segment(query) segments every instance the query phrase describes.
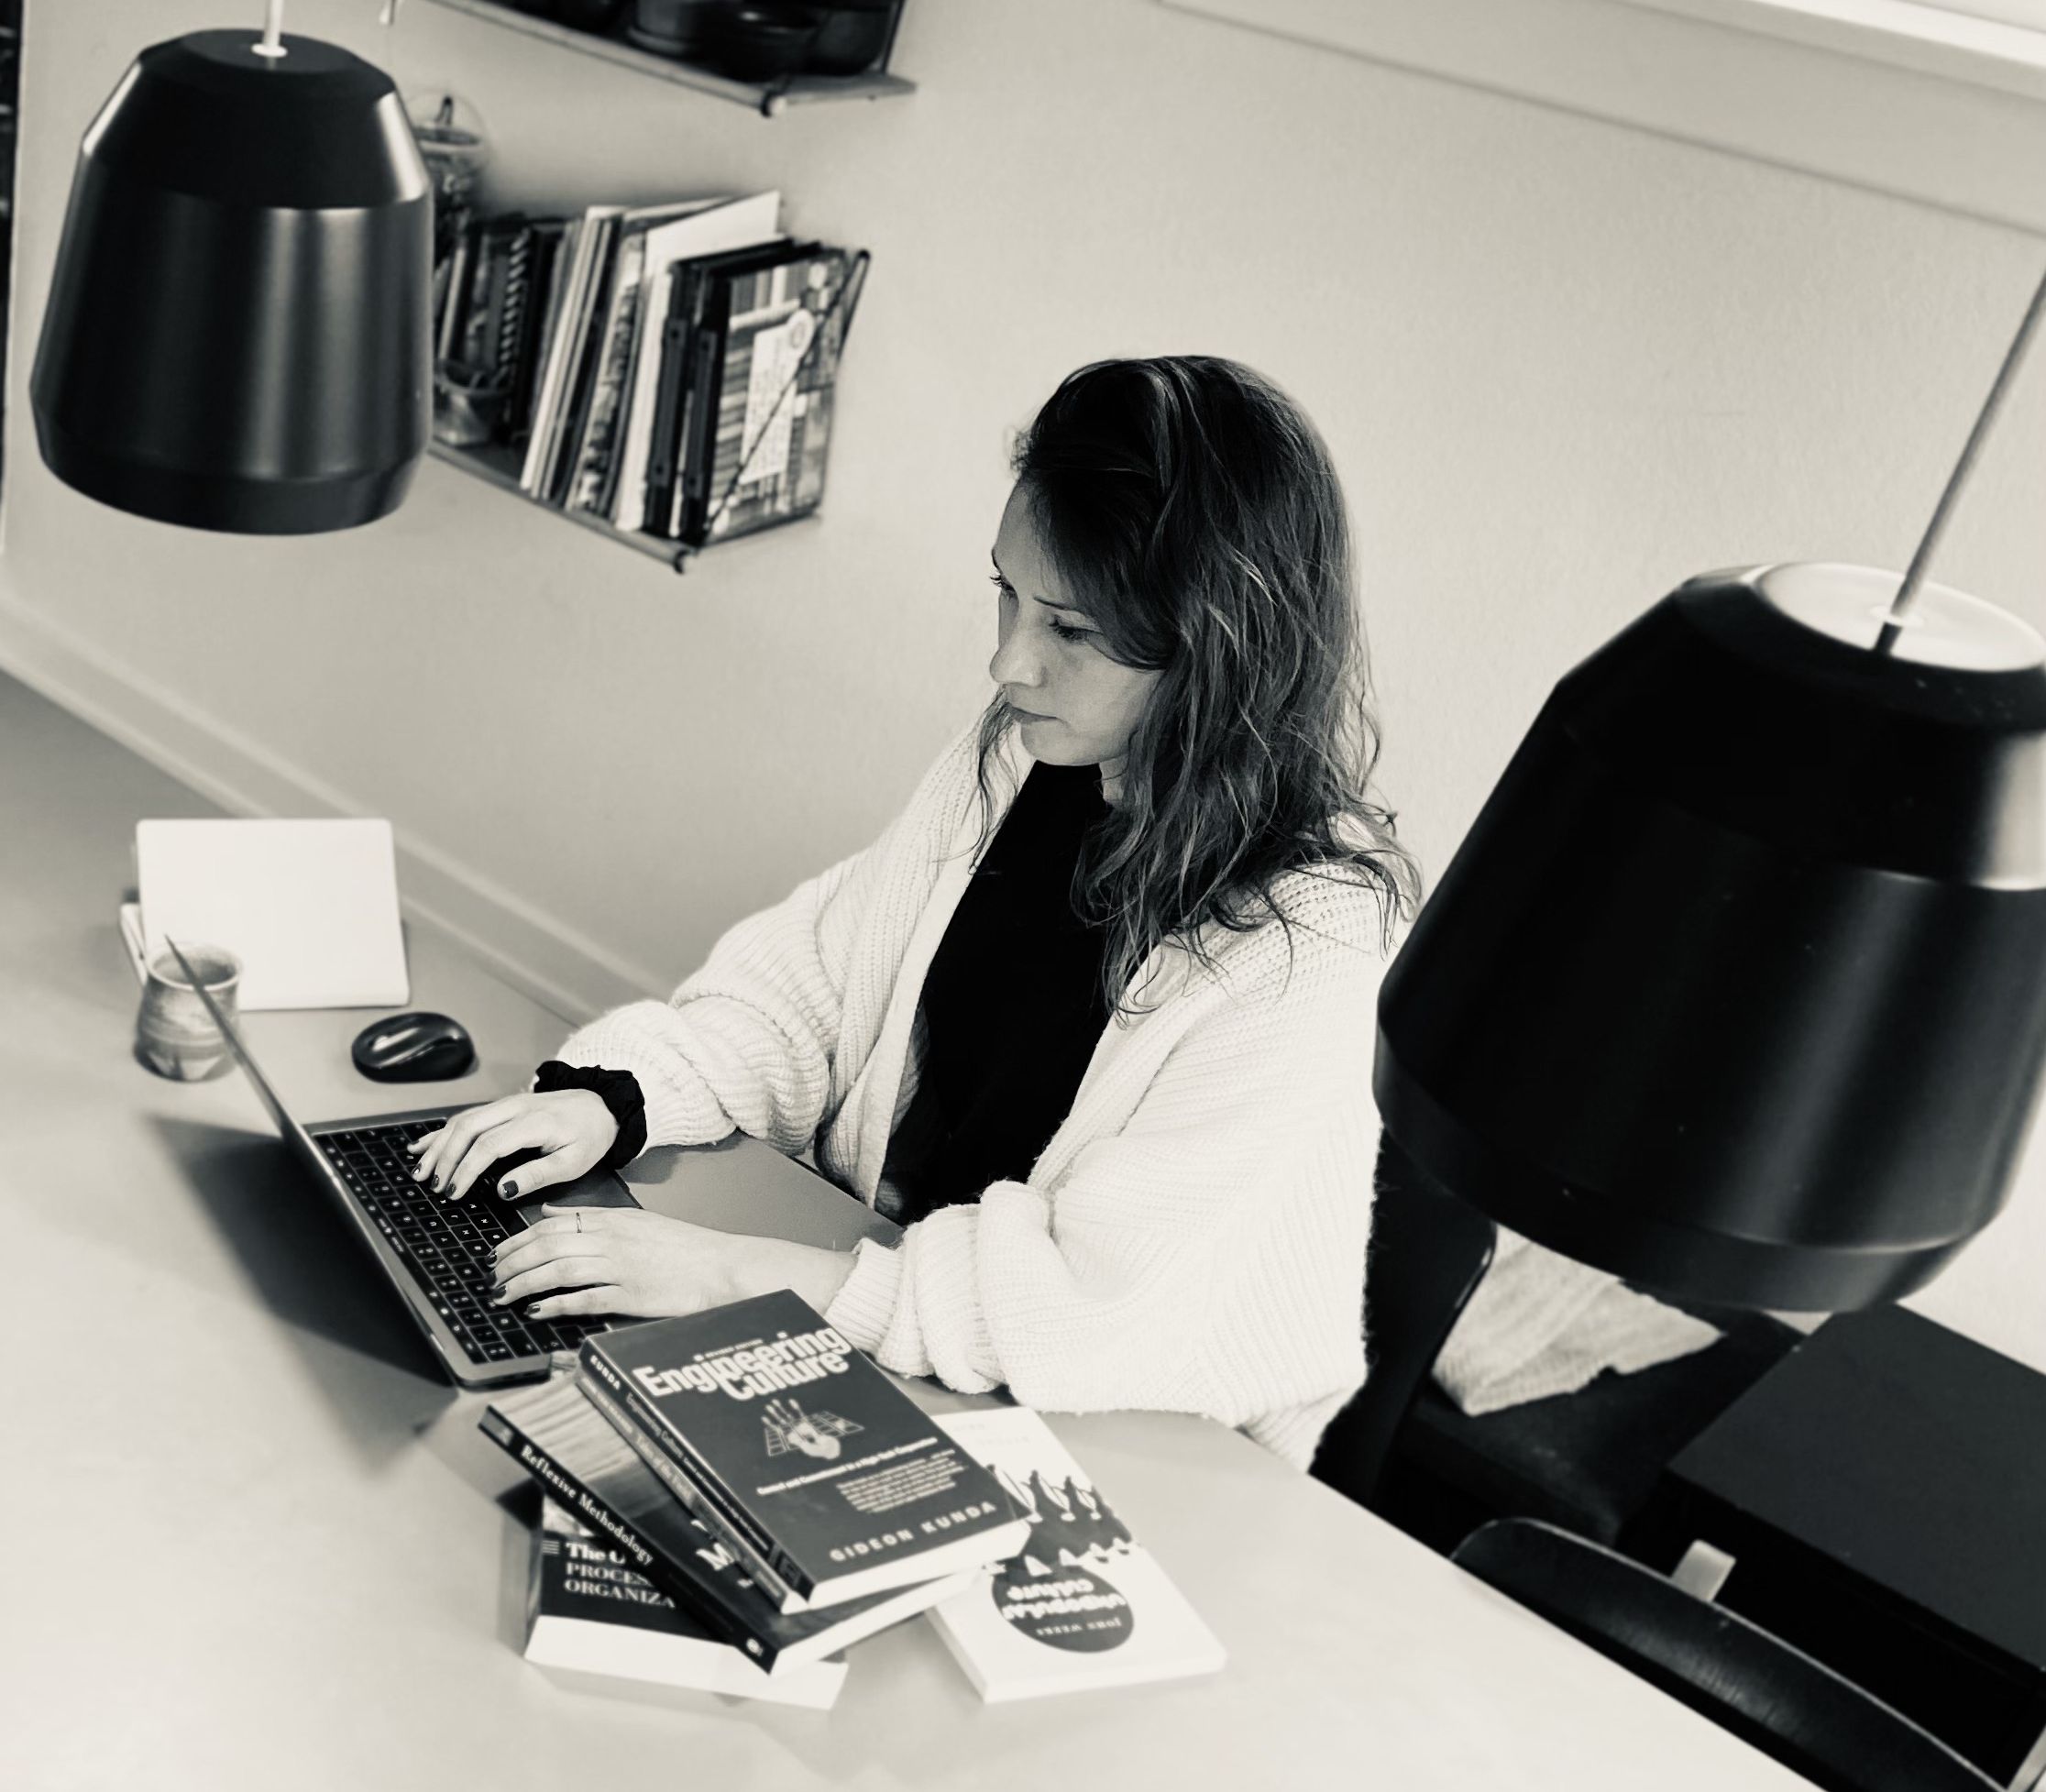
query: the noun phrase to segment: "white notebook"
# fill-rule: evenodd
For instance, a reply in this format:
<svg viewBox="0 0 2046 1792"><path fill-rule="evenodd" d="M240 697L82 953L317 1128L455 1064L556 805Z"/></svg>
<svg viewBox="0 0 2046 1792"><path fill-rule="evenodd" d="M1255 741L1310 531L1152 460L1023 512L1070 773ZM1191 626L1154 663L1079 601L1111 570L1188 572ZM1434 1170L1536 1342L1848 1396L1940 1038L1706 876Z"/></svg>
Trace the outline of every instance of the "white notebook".
<svg viewBox="0 0 2046 1792"><path fill-rule="evenodd" d="M402 1006L410 1000L391 830L386 819L148 819L137 824L135 848L145 954L151 961L167 951L164 939L225 947L243 962L238 1004L243 1010Z"/></svg>
<svg viewBox="0 0 2046 1792"><path fill-rule="evenodd" d="M927 1615L985 1702L994 1702L1213 1673L1226 1665L1226 1649L1034 1410L1011 1407L939 1414L937 1420L966 1451L996 1473L1035 1522L1023 1552L971 1589L936 1605Z"/></svg>

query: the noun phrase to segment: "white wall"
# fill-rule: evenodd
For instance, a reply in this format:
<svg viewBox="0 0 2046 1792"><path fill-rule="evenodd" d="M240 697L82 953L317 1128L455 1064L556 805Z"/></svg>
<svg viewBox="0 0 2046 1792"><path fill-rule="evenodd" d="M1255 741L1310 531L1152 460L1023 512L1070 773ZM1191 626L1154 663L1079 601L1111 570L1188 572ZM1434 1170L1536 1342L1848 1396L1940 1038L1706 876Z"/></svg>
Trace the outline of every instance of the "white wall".
<svg viewBox="0 0 2046 1792"><path fill-rule="evenodd" d="M16 305L8 377L0 660L242 808L389 814L401 830L407 892L468 930L570 1014L674 982L727 922L870 836L983 695L993 620L984 558L1005 490L1006 440L1067 369L1105 354L1226 352L1276 376L1318 419L1347 481L1363 552L1364 605L1387 739L1379 781L1433 881L1556 678L1688 574L1779 557L1903 564L2046 256L2018 231L1128 0L911 0L896 62L920 88L906 102L794 109L774 121L413 0L387 34L372 0L292 0L288 24L379 60L408 92L450 86L477 104L496 138L499 196L555 205L781 183L798 229L874 250L874 272L848 353L825 520L706 554L684 577L430 461L397 516L351 534L294 542L220 537L132 521L60 487L37 459L25 388L78 136L142 44L258 9L248 0L30 0L24 81ZM2046 625L2046 392L2037 368L2011 406L1942 555L1941 576ZM1947 1320L2046 1367L2046 1164L2034 1164L2011 1215L1924 1302Z"/></svg>

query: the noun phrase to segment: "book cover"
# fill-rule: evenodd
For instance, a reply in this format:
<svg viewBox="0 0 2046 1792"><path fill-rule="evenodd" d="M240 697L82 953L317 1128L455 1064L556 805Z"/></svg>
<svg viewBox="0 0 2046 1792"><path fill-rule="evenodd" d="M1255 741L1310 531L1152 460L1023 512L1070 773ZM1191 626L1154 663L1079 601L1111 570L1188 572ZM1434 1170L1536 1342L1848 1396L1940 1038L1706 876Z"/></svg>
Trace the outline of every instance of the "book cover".
<svg viewBox="0 0 2046 1792"><path fill-rule="evenodd" d="M788 1585L770 1560L770 1546L751 1531L730 1506L722 1506L677 1466L671 1452L616 1397L610 1388L584 1366L578 1366L578 1383L588 1401L678 1504L723 1543L764 1597L786 1616L809 1611L809 1600Z"/></svg>
<svg viewBox="0 0 2046 1792"><path fill-rule="evenodd" d="M996 1480L798 1294L783 1290L698 1314L613 1328L585 1339L579 1363L708 1501L698 1515L751 1549L811 1608L1007 1558L1026 1536L1028 1523Z"/></svg>
<svg viewBox="0 0 2046 1792"><path fill-rule="evenodd" d="M994 1702L1213 1673L1226 1663L1224 1647L1037 1413L1026 1407L946 1413L940 1421L953 1438L993 1473L1031 1516L1028 1540L1018 1553L978 1586L932 1609L930 1619L985 1701Z"/></svg>
<svg viewBox="0 0 2046 1792"><path fill-rule="evenodd" d="M480 1428L528 1471L547 1495L610 1543L634 1569L771 1674L823 1659L965 1589L972 1576L964 1572L817 1611L784 1615L716 1533L692 1517L589 1402L571 1377L557 1375L547 1381L496 1397L479 1421Z"/></svg>
<svg viewBox="0 0 2046 1792"><path fill-rule="evenodd" d="M776 265L730 278L716 297L717 341L708 345L699 367L704 396L691 410L687 500L678 524L680 538L694 545L745 533L811 512L821 502L834 384L846 317L842 303L851 260L843 250L810 245Z"/></svg>
<svg viewBox="0 0 2046 1792"><path fill-rule="evenodd" d="M592 1534L551 1501L544 1508L542 1525L533 1533L524 1656L537 1665L610 1677L626 1678L822 1710L834 1704L847 1672L843 1660L822 1661L772 1676L710 1632L634 1568L620 1552Z"/></svg>

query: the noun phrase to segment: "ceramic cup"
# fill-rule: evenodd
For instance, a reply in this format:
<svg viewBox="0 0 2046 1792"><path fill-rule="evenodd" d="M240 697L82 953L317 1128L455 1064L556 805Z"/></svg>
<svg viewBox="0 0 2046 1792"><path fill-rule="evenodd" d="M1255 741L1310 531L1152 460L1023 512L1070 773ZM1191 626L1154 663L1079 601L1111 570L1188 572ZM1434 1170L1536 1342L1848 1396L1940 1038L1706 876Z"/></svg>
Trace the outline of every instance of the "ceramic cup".
<svg viewBox="0 0 2046 1792"><path fill-rule="evenodd" d="M143 1061L160 1075L179 1080L196 1080L206 1076L228 1055L229 1047L201 997L168 948L149 962L137 1025L137 1052ZM236 1015L240 961L226 949L180 942L186 959L207 992L232 1021Z"/></svg>

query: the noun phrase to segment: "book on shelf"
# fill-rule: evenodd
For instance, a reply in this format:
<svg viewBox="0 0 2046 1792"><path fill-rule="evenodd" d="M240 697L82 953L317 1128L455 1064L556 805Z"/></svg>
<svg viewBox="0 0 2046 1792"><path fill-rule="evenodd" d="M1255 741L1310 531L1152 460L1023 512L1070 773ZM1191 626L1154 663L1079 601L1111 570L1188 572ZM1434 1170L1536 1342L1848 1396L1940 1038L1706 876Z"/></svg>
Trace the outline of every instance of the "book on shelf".
<svg viewBox="0 0 2046 1792"><path fill-rule="evenodd" d="M740 249L779 238L780 193L773 191L741 198L693 202L685 207L650 208L625 215L614 276L605 368L592 418L598 431L586 444L587 453L572 503L610 518L621 527L638 528L638 519L621 520L631 507L622 495L644 465L662 329L675 266L692 258Z"/></svg>
<svg viewBox="0 0 2046 1792"><path fill-rule="evenodd" d="M1226 1649L1039 1414L1029 1408L996 1408L944 1414L940 1422L954 1439L996 1477L1031 1517L1027 1541L992 1578L931 1609L930 1621L984 1700L994 1702L1207 1674L1226 1666Z"/></svg>
<svg viewBox="0 0 2046 1792"><path fill-rule="evenodd" d="M576 350L576 369L565 412L561 449L547 496L563 507L593 511L605 474L631 336L647 233L655 226L721 212L734 202L715 197L609 212L600 221L593 248L590 298Z"/></svg>
<svg viewBox="0 0 2046 1792"><path fill-rule="evenodd" d="M561 299L545 343L533 425L521 476L522 487L531 495L548 501L553 496L564 454L564 439L586 363L590 323L616 220L624 207L600 203L587 207L579 220L572 220L564 250L569 260L561 286Z"/></svg>
<svg viewBox="0 0 2046 1792"><path fill-rule="evenodd" d="M720 280L737 271L768 266L813 246L796 247L784 240L724 255L694 258L676 269L669 313L662 340L662 358L644 489L643 530L666 540L680 540L686 449L696 390L697 345L704 328L710 298Z"/></svg>
<svg viewBox="0 0 2046 1792"><path fill-rule="evenodd" d="M523 246L518 307L514 314L518 334L512 347L509 398L502 427L503 441L522 448L529 442L542 365L541 348L558 303L557 277L568 225L563 218L534 219L521 228L517 241Z"/></svg>
<svg viewBox="0 0 2046 1792"><path fill-rule="evenodd" d="M842 298L852 259L843 250L812 243L764 266L717 275L695 343L696 367L690 378L684 429L685 493L675 533L689 545L700 546L809 513L821 500L833 390L845 321Z"/></svg>
<svg viewBox="0 0 2046 1792"><path fill-rule="evenodd" d="M545 1382L498 1395L479 1420L480 1428L528 1472L548 1496L619 1550L632 1567L771 1675L823 1660L964 1589L972 1576L963 1572L882 1592L822 1611L784 1614L716 1533L693 1517L594 1407L569 1375L556 1375Z"/></svg>
<svg viewBox="0 0 2046 1792"><path fill-rule="evenodd" d="M798 1295L785 1289L697 1314L616 1327L584 1340L577 1373L594 1403L698 1516L724 1537L764 1591L779 1581L783 1610L825 1609L850 1599L1005 1560L1020 1545L1030 1526L1000 1483Z"/></svg>
<svg viewBox="0 0 2046 1792"><path fill-rule="evenodd" d="M632 1566L623 1554L589 1532L553 1501L544 1501L541 1523L532 1534L524 1656L537 1665L585 1674L687 1688L820 1710L834 1705L848 1670L842 1659L825 1660L771 1675L698 1622Z"/></svg>

